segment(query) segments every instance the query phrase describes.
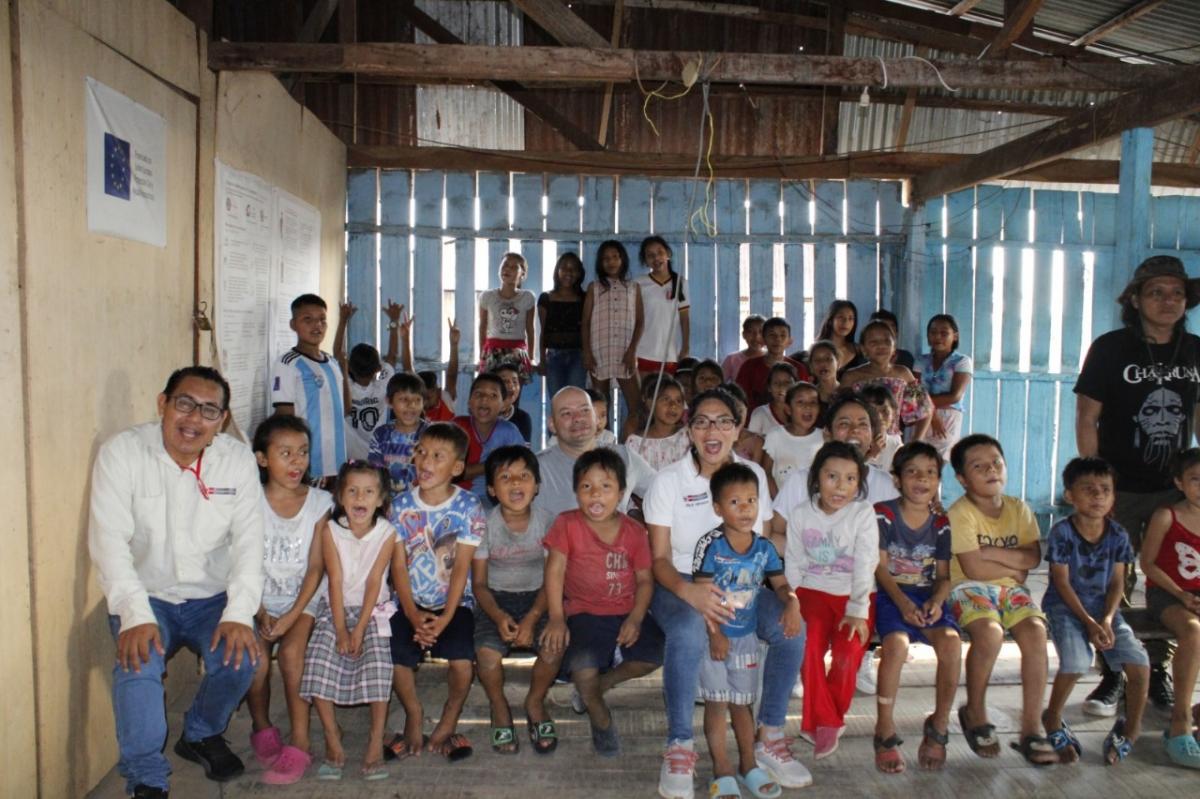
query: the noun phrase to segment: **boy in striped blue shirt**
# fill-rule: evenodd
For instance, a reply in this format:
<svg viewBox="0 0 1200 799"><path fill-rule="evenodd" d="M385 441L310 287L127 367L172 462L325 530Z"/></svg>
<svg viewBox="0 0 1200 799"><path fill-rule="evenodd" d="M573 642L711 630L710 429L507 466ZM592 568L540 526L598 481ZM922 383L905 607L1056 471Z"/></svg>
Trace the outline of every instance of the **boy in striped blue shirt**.
<svg viewBox="0 0 1200 799"><path fill-rule="evenodd" d="M312 474L319 478L334 478L346 457L346 451L342 375L336 359L320 349L327 330L327 305L321 297L313 294L303 294L294 299L291 305L292 318L289 325L297 334L297 345L282 355L272 368L270 389L271 401L277 414L296 414L305 419L311 431L310 459Z"/></svg>

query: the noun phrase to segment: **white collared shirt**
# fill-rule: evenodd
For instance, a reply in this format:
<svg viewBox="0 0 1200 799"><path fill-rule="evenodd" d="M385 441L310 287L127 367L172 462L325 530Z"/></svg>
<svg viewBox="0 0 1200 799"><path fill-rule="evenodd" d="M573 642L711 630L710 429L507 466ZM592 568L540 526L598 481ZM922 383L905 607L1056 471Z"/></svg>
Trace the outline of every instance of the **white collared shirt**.
<svg viewBox="0 0 1200 799"><path fill-rule="evenodd" d="M197 465L182 469L165 450L159 421L135 426L115 435L100 448L93 470L88 544L111 614L121 617L121 630L156 621L149 597L172 603L211 597L226 591L229 599L220 620L251 625L264 591L262 493L256 458L246 445L225 434L218 434L199 460L199 476L193 470Z"/></svg>
<svg viewBox="0 0 1200 799"><path fill-rule="evenodd" d="M643 508L646 524L669 527L673 564L681 575L691 575L696 546L702 536L722 524L722 519L713 510L708 477L701 476L692 455L688 454L658 473L644 499ZM733 461L749 467L756 475L759 487L759 518L753 529L756 533L763 534L773 516L766 474L759 465L734 454Z"/></svg>

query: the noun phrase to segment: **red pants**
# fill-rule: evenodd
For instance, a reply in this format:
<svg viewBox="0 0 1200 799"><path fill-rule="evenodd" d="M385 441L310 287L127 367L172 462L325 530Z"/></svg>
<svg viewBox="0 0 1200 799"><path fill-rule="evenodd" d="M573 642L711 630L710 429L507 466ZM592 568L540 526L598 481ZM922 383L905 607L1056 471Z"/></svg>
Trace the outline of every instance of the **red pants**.
<svg viewBox="0 0 1200 799"><path fill-rule="evenodd" d="M844 616L849 597L834 595L801 587L796 589L805 626L806 641L801 673L804 688L802 730L812 733L819 727L841 727L855 691L856 674L868 644L857 637L848 638L846 629L837 629ZM874 625L874 597L872 593L868 619L868 638ZM832 648L832 663L827 674L825 668L825 654Z"/></svg>

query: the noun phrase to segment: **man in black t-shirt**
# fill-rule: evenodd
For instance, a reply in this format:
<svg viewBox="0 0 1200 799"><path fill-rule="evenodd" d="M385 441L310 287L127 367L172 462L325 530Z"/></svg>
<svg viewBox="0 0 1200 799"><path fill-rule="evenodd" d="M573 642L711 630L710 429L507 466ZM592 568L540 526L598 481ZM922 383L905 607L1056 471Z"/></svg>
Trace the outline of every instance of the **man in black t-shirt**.
<svg viewBox="0 0 1200 799"><path fill-rule="evenodd" d="M1197 402L1200 389L1200 338L1185 331L1185 311L1200 304L1200 279L1189 278L1180 259L1170 256L1153 256L1140 264L1119 299L1123 328L1103 334L1092 343L1073 391L1077 394L1076 429L1078 453L1082 456L1098 455L1111 463L1117 472L1114 518L1126 529L1136 550L1140 549L1145 526L1156 507L1177 501L1181 496L1174 484L1169 467L1174 454L1189 447L1200 425ZM1165 641L1146 642L1152 665L1150 699L1162 710L1174 704L1170 677L1165 665L1171 655ZM1103 658L1104 680L1085 702L1084 711L1096 715L1113 715L1120 697L1124 677L1109 670ZM1126 600L1130 598L1136 579L1135 569L1127 569Z"/></svg>

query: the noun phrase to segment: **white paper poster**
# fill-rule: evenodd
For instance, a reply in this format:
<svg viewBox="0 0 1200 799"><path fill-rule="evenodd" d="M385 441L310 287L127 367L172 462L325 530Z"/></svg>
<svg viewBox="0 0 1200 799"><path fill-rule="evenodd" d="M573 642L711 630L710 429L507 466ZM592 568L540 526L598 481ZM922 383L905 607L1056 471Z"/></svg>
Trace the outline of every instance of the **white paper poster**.
<svg viewBox="0 0 1200 799"><path fill-rule="evenodd" d="M295 335L288 326L291 300L298 294L318 291L320 260L319 243L320 211L250 173L240 171L216 161L214 256L216 264L215 321L221 371L231 385L231 412L240 430L248 437L269 411L268 383L271 363L284 351L295 344Z"/></svg>
<svg viewBox="0 0 1200 799"><path fill-rule="evenodd" d="M87 197L89 231L143 242L159 247L166 246L166 125L165 118L88 76L85 89L85 105L87 148Z"/></svg>

